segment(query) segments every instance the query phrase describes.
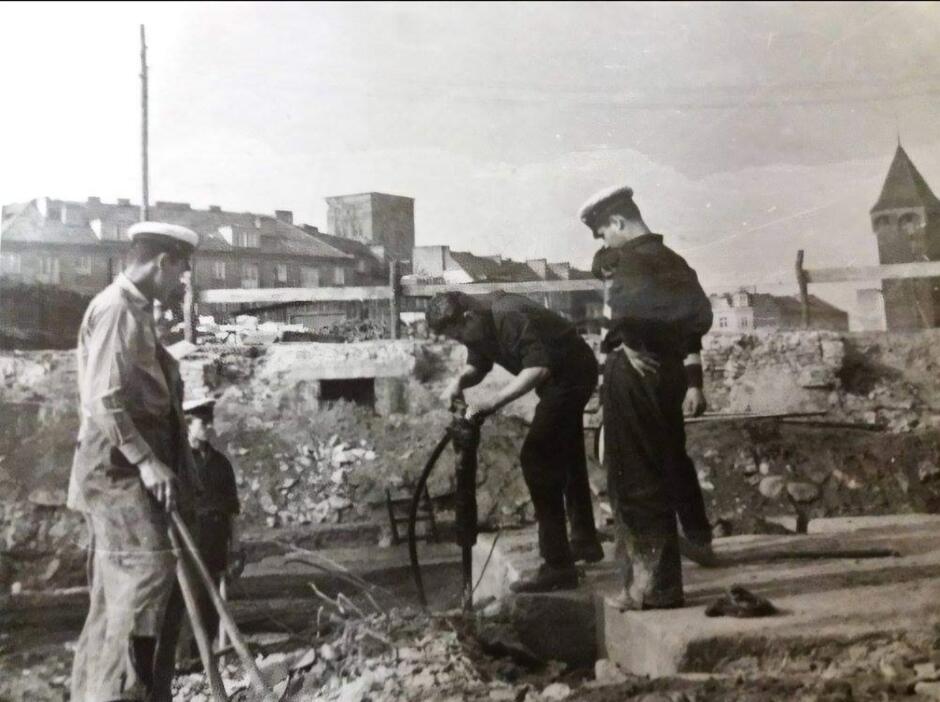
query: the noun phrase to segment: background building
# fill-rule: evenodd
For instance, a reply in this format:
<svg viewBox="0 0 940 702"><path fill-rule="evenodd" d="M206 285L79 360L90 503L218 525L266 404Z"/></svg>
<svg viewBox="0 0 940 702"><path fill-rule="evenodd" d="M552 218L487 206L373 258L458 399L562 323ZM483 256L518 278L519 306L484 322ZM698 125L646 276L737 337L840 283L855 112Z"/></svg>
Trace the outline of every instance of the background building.
<svg viewBox="0 0 940 702"><path fill-rule="evenodd" d="M412 259L413 280L429 283L498 283L595 279L591 273L574 268L567 262L550 263L545 259L529 259L524 262L518 262L498 255L490 256L478 256L469 252L453 251L447 246L436 245L414 247ZM603 294L599 291L580 291L576 292L559 292L527 293L529 298L575 322L583 329L596 331L603 313Z"/></svg>
<svg viewBox="0 0 940 702"><path fill-rule="evenodd" d="M709 295L714 317L711 333L752 333L756 331L778 331L803 329L801 304L797 296L779 296L757 292L752 289L742 289L732 293ZM810 328L840 331L849 331L848 313L839 309L815 296L810 294Z"/></svg>
<svg viewBox="0 0 940 702"><path fill-rule="evenodd" d="M328 197L327 229L332 235L364 244L380 259L406 261L410 259L415 240L414 211L414 202L412 198L373 192L365 193Z"/></svg>
<svg viewBox="0 0 940 702"><path fill-rule="evenodd" d="M880 264L890 264L940 260L940 202L899 143L878 200L870 211L872 227L877 239ZM882 289L886 326L889 331L929 328L940 325L940 278L882 280Z"/></svg>

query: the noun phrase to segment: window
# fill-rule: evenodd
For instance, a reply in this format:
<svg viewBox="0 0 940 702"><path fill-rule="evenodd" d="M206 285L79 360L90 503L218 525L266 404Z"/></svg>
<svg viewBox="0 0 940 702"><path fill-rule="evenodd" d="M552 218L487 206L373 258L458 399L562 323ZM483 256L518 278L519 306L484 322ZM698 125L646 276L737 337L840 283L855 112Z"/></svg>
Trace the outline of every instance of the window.
<svg viewBox="0 0 940 702"><path fill-rule="evenodd" d="M365 273L367 269L367 263L365 259L358 259L356 269L360 273Z"/></svg>
<svg viewBox="0 0 940 702"><path fill-rule="evenodd" d="M79 256L75 262L75 272L77 275L86 276L92 274L92 261L90 256Z"/></svg>
<svg viewBox="0 0 940 702"><path fill-rule="evenodd" d="M905 235L910 236L914 234L918 230L920 222L918 215L915 213L906 213L899 218L899 226L901 230Z"/></svg>
<svg viewBox="0 0 940 702"><path fill-rule="evenodd" d="M44 256L40 258L39 278L41 282L56 284L60 282L60 271L58 258L50 256Z"/></svg>
<svg viewBox="0 0 940 702"><path fill-rule="evenodd" d="M288 283L288 268L286 264L276 264L276 278L277 282L282 283Z"/></svg>
<svg viewBox="0 0 940 702"><path fill-rule="evenodd" d="M340 286L345 285L345 269L338 266L334 267L333 276L333 281L335 285Z"/></svg>
<svg viewBox="0 0 940 702"><path fill-rule="evenodd" d="M22 271L22 262L20 254L0 254L0 272L14 274L20 274Z"/></svg>
<svg viewBox="0 0 940 702"><path fill-rule="evenodd" d="M741 318L739 321L740 328L745 329L749 327L749 322L747 318Z"/></svg>
<svg viewBox="0 0 940 702"><path fill-rule="evenodd" d="M728 319L723 316L718 318L718 324L719 328L727 328L728 326Z"/></svg>
<svg viewBox="0 0 940 702"><path fill-rule="evenodd" d="M233 241L233 246L241 248L260 248L260 233L245 231L238 231L234 232Z"/></svg>
<svg viewBox="0 0 940 702"><path fill-rule="evenodd" d="M242 266L242 273L241 288L259 288L259 268L257 264L247 263Z"/></svg>
<svg viewBox="0 0 940 702"><path fill-rule="evenodd" d="M213 267L212 265L213 275L214 280L224 280L226 276L226 266L224 261L213 261Z"/></svg>
<svg viewBox="0 0 940 702"><path fill-rule="evenodd" d="M301 285L306 288L319 287L320 283L319 276L319 270L314 267L303 266L301 269Z"/></svg>

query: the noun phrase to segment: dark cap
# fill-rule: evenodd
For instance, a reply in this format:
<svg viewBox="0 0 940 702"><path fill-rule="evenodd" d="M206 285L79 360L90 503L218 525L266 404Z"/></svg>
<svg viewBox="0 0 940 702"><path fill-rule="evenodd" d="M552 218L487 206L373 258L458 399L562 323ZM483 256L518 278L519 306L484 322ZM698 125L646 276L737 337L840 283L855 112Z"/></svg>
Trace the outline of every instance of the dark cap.
<svg viewBox="0 0 940 702"><path fill-rule="evenodd" d="M613 214L620 214L634 218L639 216L639 210L634 203L632 187L624 186L615 186L598 192L589 198L580 209L578 215L582 222L593 231L604 222L605 218Z"/></svg>

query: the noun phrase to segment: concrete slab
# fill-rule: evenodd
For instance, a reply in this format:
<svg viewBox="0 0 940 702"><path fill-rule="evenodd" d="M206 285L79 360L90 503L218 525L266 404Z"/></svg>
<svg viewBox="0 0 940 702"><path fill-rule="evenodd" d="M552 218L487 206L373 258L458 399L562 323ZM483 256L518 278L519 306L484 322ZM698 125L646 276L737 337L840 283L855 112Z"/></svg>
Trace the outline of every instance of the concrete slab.
<svg viewBox="0 0 940 702"><path fill-rule="evenodd" d="M585 569L585 584L575 592L525 596L539 602L512 608L519 637L539 654L571 661L571 641L583 648L593 645L590 656L611 658L629 673L656 676L712 671L722 660L772 650L798 650L810 643L849 641L881 632L928 632L940 618L940 515L901 515L868 518L816 520L816 534L787 536L747 535L715 540L715 548L727 565L712 570L684 563L686 606L678 610L621 613L605 605L603 597L617 593L620 579L608 545L608 560ZM507 596L509 584L539 563L533 530L501 534L477 594ZM705 605L735 583L770 599L782 612L776 617L758 619L712 618L704 616ZM887 558L821 558L819 553L874 548L897 551L900 555ZM475 569L481 569L494 537L482 534L474 556Z"/></svg>

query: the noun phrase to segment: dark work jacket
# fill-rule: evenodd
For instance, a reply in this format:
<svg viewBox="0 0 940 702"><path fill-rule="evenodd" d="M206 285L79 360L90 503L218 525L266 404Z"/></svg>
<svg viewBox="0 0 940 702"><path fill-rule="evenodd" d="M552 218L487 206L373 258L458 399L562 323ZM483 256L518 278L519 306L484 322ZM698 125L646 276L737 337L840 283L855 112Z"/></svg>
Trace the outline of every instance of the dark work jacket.
<svg viewBox="0 0 940 702"><path fill-rule="evenodd" d="M645 234L616 249L604 247L594 257L592 273L607 283L607 303L610 309L610 330L604 346L611 348L623 343L632 348L664 355L683 356L701 351L701 340L711 327L712 315L710 302L699 283L695 272L682 257L664 245L661 234Z"/></svg>
<svg viewBox="0 0 940 702"><path fill-rule="evenodd" d="M555 381L583 384L585 375L594 374L592 382L596 382L597 365L593 353L568 320L521 295L499 291L476 298L492 313L491 336L478 342L466 344L468 348L467 363L486 373L497 363L515 376L524 368L547 367Z"/></svg>
<svg viewBox="0 0 940 702"><path fill-rule="evenodd" d="M220 452L210 444L206 444L205 451L193 450L196 472L201 484L201 489L196 509L199 514L214 513L229 516L237 514L240 510L235 477L231 462Z"/></svg>

